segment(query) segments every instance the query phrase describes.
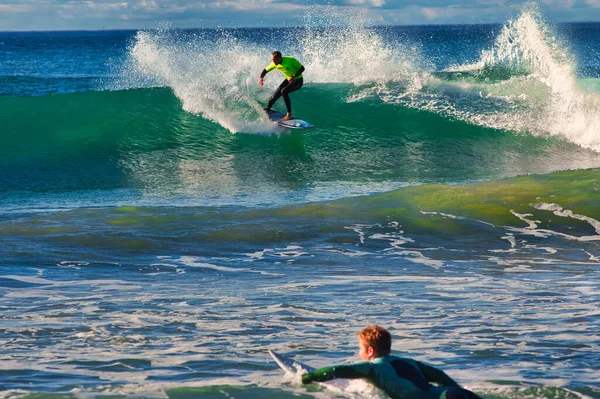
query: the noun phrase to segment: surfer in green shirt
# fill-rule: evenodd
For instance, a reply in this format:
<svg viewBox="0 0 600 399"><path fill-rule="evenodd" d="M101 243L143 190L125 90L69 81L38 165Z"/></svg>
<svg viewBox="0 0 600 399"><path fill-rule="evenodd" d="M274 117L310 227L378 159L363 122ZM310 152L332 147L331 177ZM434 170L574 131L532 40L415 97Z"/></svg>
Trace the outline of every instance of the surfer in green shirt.
<svg viewBox="0 0 600 399"><path fill-rule="evenodd" d="M287 113L283 119L289 120L294 118L292 114L291 103L289 96L290 93L299 89L303 86L303 78L302 74L305 68L299 61L292 57L287 56L283 57L280 51L274 51L271 55L272 63L263 70L258 81L259 86L263 86L264 82L264 78L267 73L274 69L278 70L284 75L285 79L272 96L264 110L270 112L271 108L282 95L287 109Z"/></svg>
<svg viewBox="0 0 600 399"><path fill-rule="evenodd" d="M337 378L365 378L377 387L385 392L393 399L482 399L468 390L462 388L443 371L410 358L403 358L391 355L391 335L385 328L376 325L365 328L358 334L359 342L359 355L362 361L344 365L339 365L322 368L302 376L302 383L307 384L315 381L322 382Z"/></svg>

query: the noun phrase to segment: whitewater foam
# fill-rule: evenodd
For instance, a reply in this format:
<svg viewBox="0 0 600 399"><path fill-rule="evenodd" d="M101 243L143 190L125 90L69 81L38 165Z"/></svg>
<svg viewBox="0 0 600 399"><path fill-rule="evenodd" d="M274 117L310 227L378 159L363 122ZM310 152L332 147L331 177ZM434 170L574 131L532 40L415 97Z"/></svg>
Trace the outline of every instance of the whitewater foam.
<svg viewBox="0 0 600 399"><path fill-rule="evenodd" d="M301 54L314 83L351 83L355 85L362 85L374 82L411 82L424 67L425 61L417 48L409 46L398 40L385 40L376 30L366 27L367 23L362 14L350 11L341 12L332 7L309 8L304 18L306 30L300 44Z"/></svg>
<svg viewBox="0 0 600 399"><path fill-rule="evenodd" d="M480 126L548 137L556 136L595 151L600 150L600 97L596 91L585 89L576 74L576 63L568 48L567 44L544 20L535 6L527 6L517 18L507 21L490 49L482 49L477 62L450 66L440 71L430 71L423 69L413 75L411 84L397 84L390 75L350 96L350 101L359 101L369 98L378 98L386 102L437 113L461 119Z"/></svg>
<svg viewBox="0 0 600 399"><path fill-rule="evenodd" d="M129 81L139 84L169 87L181 101L183 109L208 119L235 133L268 133L281 132L262 114L262 104L266 103L272 92L281 83L281 78L277 73L269 74L265 80L265 88L258 87L257 79L261 71L270 63L269 57L274 47L286 54L296 56L306 67L305 83L350 83L358 85L374 82L402 82L404 86L413 84L422 63L418 50L404 45L398 41L388 43L372 29L367 28L360 15L349 13L334 15L334 8L320 7L318 12L308 10L305 19L306 28L279 32L281 36L278 41L255 43L240 39L235 31L222 31L212 36L204 32L187 33L163 28L152 31L139 31L129 49L130 58L125 69Z"/></svg>
<svg viewBox="0 0 600 399"><path fill-rule="evenodd" d="M259 54L268 54L267 49L257 47L248 43L241 43L237 38L224 34L215 41L198 34L182 38L180 32L167 30L139 31L130 50L134 68L137 73L154 81L159 85L169 87L181 101L184 110L199 115L221 125L232 132L256 132L271 133L278 130L264 115L257 99L267 100L258 91L255 82L264 64L264 58Z"/></svg>
<svg viewBox="0 0 600 399"><path fill-rule="evenodd" d="M492 49L482 51L481 58L475 66L479 69L505 67L515 71L525 71L529 74L516 80L532 80L543 85L546 92L541 96L535 91L518 93L518 100L528 108L524 116L518 112L514 116L522 120L531 117L523 127L512 123L510 113L498 119L502 128L502 120L508 119L508 127L515 126L519 130L527 130L535 134L547 134L563 137L584 147L600 151L600 97L595 93L586 93L579 88L576 76L576 64L566 45L550 27L543 20L538 10L529 6L517 19L508 21L496 41Z"/></svg>

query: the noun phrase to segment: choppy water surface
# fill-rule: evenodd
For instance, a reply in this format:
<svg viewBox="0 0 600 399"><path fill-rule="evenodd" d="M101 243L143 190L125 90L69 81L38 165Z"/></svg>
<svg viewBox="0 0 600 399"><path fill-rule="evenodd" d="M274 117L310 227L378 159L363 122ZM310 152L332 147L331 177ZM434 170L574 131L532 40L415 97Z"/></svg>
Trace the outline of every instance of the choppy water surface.
<svg viewBox="0 0 600 399"><path fill-rule="evenodd" d="M342 27L329 25L332 19L307 13L304 27L292 30L277 29L0 34L5 51L0 56L0 389L2 397L53 397L108 396L189 398L334 397L337 393L288 382L266 352L270 348L316 367L357 358L355 334L367 324L378 323L392 331L396 351L439 366L458 381L486 398L600 398L598 362L600 335L600 176L597 42L600 24L548 25L536 11L526 10L503 25L367 28L351 15L342 17ZM318 127L306 132L279 131L262 114L260 109L280 80L274 73L267 75L267 88L259 88L255 81L274 47L298 57L306 67L306 85L292 97L296 113ZM357 382L344 397L381 397L378 393Z"/></svg>

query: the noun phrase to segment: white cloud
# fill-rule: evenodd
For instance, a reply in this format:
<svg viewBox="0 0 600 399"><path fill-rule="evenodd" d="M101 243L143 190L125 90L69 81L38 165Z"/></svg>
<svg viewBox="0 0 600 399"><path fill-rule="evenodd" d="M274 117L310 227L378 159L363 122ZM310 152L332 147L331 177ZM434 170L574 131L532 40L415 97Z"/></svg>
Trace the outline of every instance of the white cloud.
<svg viewBox="0 0 600 399"><path fill-rule="evenodd" d="M270 26L295 26L304 24L303 18L316 10L335 10L340 13L359 12L366 24L401 24L406 25L436 23L502 23L515 14L526 1L522 0L0 0L0 30L108 29L130 29L153 28L166 21L173 27L184 28L227 26L233 27ZM542 14L557 22L600 20L600 0L538 0Z"/></svg>
<svg viewBox="0 0 600 399"><path fill-rule="evenodd" d="M435 20L437 17L437 13L435 9L433 8L432 8L425 7L421 9L422 14L429 20Z"/></svg>
<svg viewBox="0 0 600 399"><path fill-rule="evenodd" d="M377 7L381 7L385 4L385 0L346 0L346 3L350 5L356 6Z"/></svg>
<svg viewBox="0 0 600 399"><path fill-rule="evenodd" d="M207 4L203 3L199 3L194 7L186 6L188 5L171 4L163 6L165 11L171 13L183 13L185 12L192 11L195 9L205 9Z"/></svg>
<svg viewBox="0 0 600 399"><path fill-rule="evenodd" d="M217 1L212 4L208 4L218 8L227 8L239 10L252 10L265 8L271 5L271 0L241 0L237 1L233 0L225 0L223 1Z"/></svg>
<svg viewBox="0 0 600 399"><path fill-rule="evenodd" d="M556 6L560 8L567 9L572 9L576 2L576 0L541 0L541 3L545 5L552 6ZM590 1L594 1L596 0L592 0ZM586 0L589 1L591 0Z"/></svg>
<svg viewBox="0 0 600 399"><path fill-rule="evenodd" d="M264 10L268 9L269 11L278 10L286 10L290 12L304 9L304 6L296 4L279 2L274 4L272 0L225 0L223 1L217 1L213 3L208 3L207 6L210 7L235 10L240 11L249 11Z"/></svg>
<svg viewBox="0 0 600 399"><path fill-rule="evenodd" d="M430 21L433 21L441 19L445 20L451 18L459 16L467 12L465 9L457 7L452 6L450 7L440 7L436 8L430 7L422 7L421 10L422 15Z"/></svg>
<svg viewBox="0 0 600 399"><path fill-rule="evenodd" d="M75 18L75 17L70 10L66 6L65 10L58 10L57 13L59 15L64 19L71 20Z"/></svg>
<svg viewBox="0 0 600 399"><path fill-rule="evenodd" d="M91 1L87 1L84 3L88 6L86 7L97 10L103 10L108 11L125 9L128 7L128 3L124 2L106 3L96 3Z"/></svg>
<svg viewBox="0 0 600 399"><path fill-rule="evenodd" d="M5 13L22 13L31 12L35 10L35 6L31 4L0 4L0 12Z"/></svg>
<svg viewBox="0 0 600 399"><path fill-rule="evenodd" d="M136 10L140 9L142 10L151 11L155 11L159 9L161 7L154 1L150 0L150 1L146 0L142 0L132 7Z"/></svg>

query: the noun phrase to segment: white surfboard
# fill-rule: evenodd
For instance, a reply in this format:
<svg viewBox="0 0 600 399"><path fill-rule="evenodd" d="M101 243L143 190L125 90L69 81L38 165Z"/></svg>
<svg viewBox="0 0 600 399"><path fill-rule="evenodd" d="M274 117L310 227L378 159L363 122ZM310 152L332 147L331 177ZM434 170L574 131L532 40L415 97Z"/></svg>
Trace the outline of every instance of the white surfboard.
<svg viewBox="0 0 600 399"><path fill-rule="evenodd" d="M279 366L279 367L285 371L286 375L292 376L300 373L311 372L317 369L289 358L270 350L267 350L271 356ZM327 382L320 382L319 384L338 391L343 391L347 389L351 383L351 380L347 379L335 379Z"/></svg>
<svg viewBox="0 0 600 399"><path fill-rule="evenodd" d="M305 129L312 128L315 126L307 122L296 118L288 120L283 120L286 114L276 111L272 110L268 112L268 116L271 121L276 122L280 126L287 128L294 129Z"/></svg>

